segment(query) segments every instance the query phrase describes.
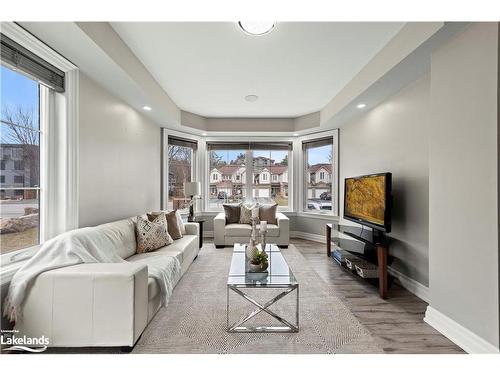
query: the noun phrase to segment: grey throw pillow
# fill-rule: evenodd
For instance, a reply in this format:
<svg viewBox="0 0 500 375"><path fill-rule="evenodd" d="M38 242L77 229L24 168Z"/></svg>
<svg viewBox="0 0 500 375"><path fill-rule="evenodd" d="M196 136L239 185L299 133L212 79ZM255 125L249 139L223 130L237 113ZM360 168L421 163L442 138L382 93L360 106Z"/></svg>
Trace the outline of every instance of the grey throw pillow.
<svg viewBox="0 0 500 375"><path fill-rule="evenodd" d="M277 224L277 222L276 213L278 204L273 204L275 205L261 205L259 208L259 217L260 221L267 221L268 224Z"/></svg>
<svg viewBox="0 0 500 375"><path fill-rule="evenodd" d="M232 224L239 223L241 206L240 204L234 205L228 204L224 204L223 207L225 212L226 224Z"/></svg>

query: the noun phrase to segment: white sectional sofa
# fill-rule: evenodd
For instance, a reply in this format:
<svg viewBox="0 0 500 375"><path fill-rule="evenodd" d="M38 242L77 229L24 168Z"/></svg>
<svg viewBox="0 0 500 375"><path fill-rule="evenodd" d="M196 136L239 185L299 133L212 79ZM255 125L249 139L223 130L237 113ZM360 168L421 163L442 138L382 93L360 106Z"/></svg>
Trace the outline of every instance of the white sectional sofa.
<svg viewBox="0 0 500 375"><path fill-rule="evenodd" d="M115 244L114 251L127 261L123 263L104 263L82 264L62 268L42 273L28 289L23 307L23 315L15 328L30 337L38 337L42 335L49 338L51 347L117 346L127 348L133 347L143 331L161 306L160 288L155 279L148 277L147 264L161 266L163 258L168 255L176 257L181 265L182 276L199 253L198 223L185 223L186 233L182 238L167 246L153 252L136 254L135 218L99 225Z"/></svg>
<svg viewBox="0 0 500 375"><path fill-rule="evenodd" d="M251 225L247 224L226 224L225 212L220 212L214 219L214 245L219 248L227 246L231 246L235 243L245 243L249 241L251 234ZM266 239L268 243L276 244L281 247L288 247L290 239L289 218L281 212L276 213L277 225L268 223L267 226L268 233ZM257 224L257 230L261 227Z"/></svg>

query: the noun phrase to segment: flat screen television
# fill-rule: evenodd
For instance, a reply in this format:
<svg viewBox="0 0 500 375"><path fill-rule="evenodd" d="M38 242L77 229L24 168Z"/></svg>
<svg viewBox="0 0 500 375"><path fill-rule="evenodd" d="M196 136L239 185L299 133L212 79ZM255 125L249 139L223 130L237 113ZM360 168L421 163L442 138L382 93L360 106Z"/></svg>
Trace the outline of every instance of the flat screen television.
<svg viewBox="0 0 500 375"><path fill-rule="evenodd" d="M344 188L344 212L343 217L348 220L356 222L387 233L391 231L392 184L392 173L379 173L375 174L346 178Z"/></svg>

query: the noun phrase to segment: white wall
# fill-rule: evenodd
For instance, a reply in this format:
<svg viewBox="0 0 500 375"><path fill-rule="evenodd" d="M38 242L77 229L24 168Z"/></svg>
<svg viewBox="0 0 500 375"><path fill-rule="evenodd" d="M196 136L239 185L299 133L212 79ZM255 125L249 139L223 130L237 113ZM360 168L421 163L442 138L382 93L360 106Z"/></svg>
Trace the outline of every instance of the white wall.
<svg viewBox="0 0 500 375"><path fill-rule="evenodd" d="M430 180L430 306L498 348L499 340L499 295L498 200L498 89L498 23L481 23L472 25L445 45L433 53L431 65L431 80L432 120L430 128Z"/></svg>
<svg viewBox="0 0 500 375"><path fill-rule="evenodd" d="M390 254L394 256L395 260L392 266L400 272L426 286L428 285L428 135L430 109L429 104L430 77L426 75L357 119L343 126L340 130L340 152L339 157L340 189L340 213L342 217L344 182L345 177L381 172L393 172L393 185L394 207L393 211ZM345 225L351 222L342 221Z"/></svg>
<svg viewBox="0 0 500 375"><path fill-rule="evenodd" d="M160 209L160 128L135 110L108 92L84 74L81 74L79 104L80 108L79 135L79 227L99 224L143 213L149 210Z"/></svg>

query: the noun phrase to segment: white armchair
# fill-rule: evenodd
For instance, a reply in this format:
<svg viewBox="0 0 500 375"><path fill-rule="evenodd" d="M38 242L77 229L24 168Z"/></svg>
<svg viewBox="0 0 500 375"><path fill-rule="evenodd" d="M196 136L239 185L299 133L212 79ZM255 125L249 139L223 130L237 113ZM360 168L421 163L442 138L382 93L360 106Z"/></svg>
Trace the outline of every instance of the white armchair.
<svg viewBox="0 0 500 375"><path fill-rule="evenodd" d="M217 248L221 248L227 246L231 246L235 243L245 243L249 241L251 233L251 226L248 224L226 224L225 212L220 212L214 219L214 243ZM281 247L288 247L290 235L289 224L289 218L281 212L276 213L277 225L268 223L267 228L268 232L267 237L267 242L276 244ZM258 224L256 228L260 228Z"/></svg>

